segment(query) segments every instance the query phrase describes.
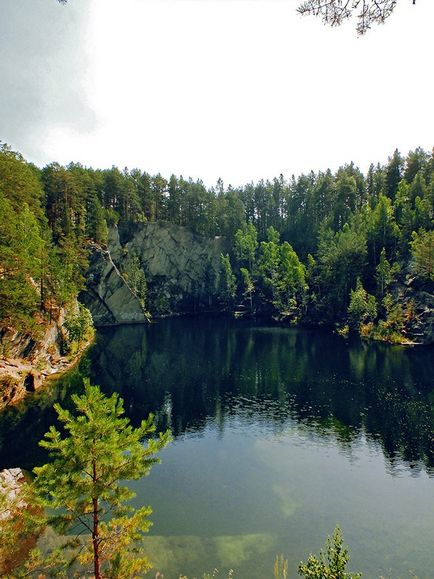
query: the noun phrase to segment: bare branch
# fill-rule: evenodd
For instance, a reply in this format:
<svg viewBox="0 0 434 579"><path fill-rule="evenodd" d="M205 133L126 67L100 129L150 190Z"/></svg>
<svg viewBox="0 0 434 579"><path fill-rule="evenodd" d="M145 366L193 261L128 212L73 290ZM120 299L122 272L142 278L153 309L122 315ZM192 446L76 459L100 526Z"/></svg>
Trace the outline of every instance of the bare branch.
<svg viewBox="0 0 434 579"><path fill-rule="evenodd" d="M392 13L396 5L398 0L304 0L297 10L301 15L310 15L319 16L324 23L333 26L338 26L348 19L355 15L357 19L357 24L356 28L359 35L363 35L370 29L372 24L377 23L383 23ZM416 4L416 0L412 0L412 4Z"/></svg>

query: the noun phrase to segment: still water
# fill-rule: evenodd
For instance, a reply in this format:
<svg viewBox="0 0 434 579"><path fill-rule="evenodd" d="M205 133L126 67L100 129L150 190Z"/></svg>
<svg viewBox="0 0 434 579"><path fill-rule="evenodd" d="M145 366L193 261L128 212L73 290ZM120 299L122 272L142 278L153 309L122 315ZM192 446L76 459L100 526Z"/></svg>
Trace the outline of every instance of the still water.
<svg viewBox="0 0 434 579"><path fill-rule="evenodd" d="M149 326L127 326L99 331L96 344L74 373L21 407L7 411L0 419L0 468L19 466L29 469L46 459L37 442L55 419L51 406L56 399L68 406L70 392L81 390L81 375L88 375L108 393L116 391L122 395L129 416L136 424L151 411L156 414L159 429L171 428L175 441L161 453L162 464L155 466L150 476L133 484L137 505L152 504L154 526L145 540L151 560L167 579L177 579L180 573L196 577L205 571L234 569L237 579L271 579L275 555L282 553L289 559L290 577L296 577L298 561L307 559L309 551L317 552L338 523L351 550L351 570L364 572L364 577L434 578L434 352L432 348L410 348L346 341L330 333L266 326L249 322L200 318L163 320Z"/></svg>

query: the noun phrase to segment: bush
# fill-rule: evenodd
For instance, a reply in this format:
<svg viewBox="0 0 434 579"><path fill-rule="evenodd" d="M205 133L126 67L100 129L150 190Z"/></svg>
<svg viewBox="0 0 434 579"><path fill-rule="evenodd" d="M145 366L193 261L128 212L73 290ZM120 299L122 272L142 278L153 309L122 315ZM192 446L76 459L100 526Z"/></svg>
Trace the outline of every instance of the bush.
<svg viewBox="0 0 434 579"><path fill-rule="evenodd" d="M350 299L350 303L348 308L349 324L351 328L356 329L360 332L360 326L374 320L377 314L377 305L375 297L367 293L358 277L355 291L351 289Z"/></svg>
<svg viewBox="0 0 434 579"><path fill-rule="evenodd" d="M340 528L336 527L332 536L327 538L325 548L325 552L321 550L319 558L311 554L308 559L307 563L300 562L298 574L306 579L360 579L361 573L347 573L346 569L349 559L348 549L343 546L343 537Z"/></svg>
<svg viewBox="0 0 434 579"><path fill-rule="evenodd" d="M72 353L80 347L81 345L92 337L94 328L92 316L89 310L82 304L78 303L76 308L68 313L65 318L63 325L67 332L66 346L66 350L68 353Z"/></svg>

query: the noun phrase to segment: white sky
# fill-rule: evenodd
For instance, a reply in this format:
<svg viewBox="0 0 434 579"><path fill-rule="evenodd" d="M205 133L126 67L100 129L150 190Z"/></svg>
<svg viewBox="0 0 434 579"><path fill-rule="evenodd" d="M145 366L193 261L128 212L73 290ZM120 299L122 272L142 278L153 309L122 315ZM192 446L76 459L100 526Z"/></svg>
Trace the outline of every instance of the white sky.
<svg viewBox="0 0 434 579"><path fill-rule="evenodd" d="M168 177L171 173L203 179L210 186L221 176L226 184L241 185L251 180L336 167L353 159L365 172L370 162L385 162L397 146L404 153L418 145L430 150L434 144L433 58L434 54L434 0L418 0L414 7L410 0L399 0L397 9L383 26L376 26L361 39L356 36L354 20L341 28L327 28L317 18L297 15L298 0L88 0L86 53L80 73L80 97L93 112L95 122L89 127L47 119L39 141L38 163L78 161L96 167L136 167ZM75 0L70 0L67 7L56 6L56 10L70 10ZM14 144L26 155L26 142Z"/></svg>

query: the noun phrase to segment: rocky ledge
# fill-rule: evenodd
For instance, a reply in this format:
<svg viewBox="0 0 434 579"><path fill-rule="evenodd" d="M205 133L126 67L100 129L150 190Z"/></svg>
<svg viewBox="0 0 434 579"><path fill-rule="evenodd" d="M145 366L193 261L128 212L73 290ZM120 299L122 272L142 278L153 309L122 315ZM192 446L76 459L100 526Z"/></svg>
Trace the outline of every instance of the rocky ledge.
<svg viewBox="0 0 434 579"><path fill-rule="evenodd" d="M35 341L28 335L8 329L0 330L0 343L3 353L0 357L0 410L8 405L16 403L23 399L28 393L37 391L50 376L66 371L78 361L83 351L89 343L82 344L79 350L72 356L63 355L64 330L63 325L64 312L60 312L59 320L48 323L41 338Z"/></svg>
<svg viewBox="0 0 434 579"><path fill-rule="evenodd" d="M23 472L18 468L13 468L11 469L7 469L0 471L0 493L5 496L7 502L12 502L18 498L22 484L26 481ZM0 513L0 520L8 518L9 514L7 509Z"/></svg>

